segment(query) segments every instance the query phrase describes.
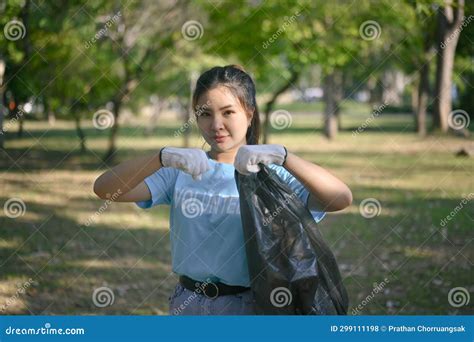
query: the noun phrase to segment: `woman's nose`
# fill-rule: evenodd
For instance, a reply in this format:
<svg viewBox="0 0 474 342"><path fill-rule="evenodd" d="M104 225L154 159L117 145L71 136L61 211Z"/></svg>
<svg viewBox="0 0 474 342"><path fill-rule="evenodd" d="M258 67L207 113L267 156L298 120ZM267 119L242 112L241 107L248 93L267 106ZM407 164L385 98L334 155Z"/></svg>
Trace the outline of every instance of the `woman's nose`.
<svg viewBox="0 0 474 342"><path fill-rule="evenodd" d="M216 131L220 130L224 128L223 121L219 118L214 118L211 125L211 128Z"/></svg>

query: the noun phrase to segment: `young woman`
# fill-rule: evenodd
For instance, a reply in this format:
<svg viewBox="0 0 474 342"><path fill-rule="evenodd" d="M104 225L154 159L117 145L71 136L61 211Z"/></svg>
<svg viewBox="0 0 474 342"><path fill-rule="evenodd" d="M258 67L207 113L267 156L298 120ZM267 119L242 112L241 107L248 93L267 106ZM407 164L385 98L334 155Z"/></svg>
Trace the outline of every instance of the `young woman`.
<svg viewBox="0 0 474 342"><path fill-rule="evenodd" d="M259 145L259 115L255 95L255 86L250 76L238 66L215 67L203 73L198 79L193 99L197 124L204 139L211 147L207 153L200 149L165 147L150 156L139 157L122 163L103 174L95 181L94 191L102 199L110 198L112 194L122 193L119 197L113 196L116 202L136 202L140 208L150 208L159 204L170 204L170 230L173 272L180 276L179 281L169 299L171 315L228 315L253 314L250 286L239 205L239 197L234 177L235 170L243 174L258 172L258 163L270 166L307 206L317 222L324 218L325 212L342 210L352 203L351 190L340 180L321 167L299 157L279 144Z"/></svg>

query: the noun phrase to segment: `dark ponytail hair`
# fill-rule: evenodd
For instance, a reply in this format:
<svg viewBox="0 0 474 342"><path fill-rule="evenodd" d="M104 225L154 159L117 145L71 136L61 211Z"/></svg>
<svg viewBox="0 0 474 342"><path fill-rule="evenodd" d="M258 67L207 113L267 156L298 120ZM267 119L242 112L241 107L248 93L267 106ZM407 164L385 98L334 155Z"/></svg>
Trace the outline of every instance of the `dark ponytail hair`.
<svg viewBox="0 0 474 342"><path fill-rule="evenodd" d="M206 71L198 78L193 96L192 103L193 108L195 108L200 97L208 91L220 85L228 87L237 98L245 110L252 115L251 123L247 130L246 139L248 145L257 145L259 140L260 130L260 123L259 112L256 100L256 94L255 85L251 77L245 72L243 68L237 65L228 65L223 67L214 67Z"/></svg>

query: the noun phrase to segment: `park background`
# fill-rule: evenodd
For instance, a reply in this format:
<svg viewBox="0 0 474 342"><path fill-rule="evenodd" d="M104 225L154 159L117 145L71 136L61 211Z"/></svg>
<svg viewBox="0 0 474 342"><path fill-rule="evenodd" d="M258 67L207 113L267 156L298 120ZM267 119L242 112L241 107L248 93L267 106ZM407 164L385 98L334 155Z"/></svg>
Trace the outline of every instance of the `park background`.
<svg viewBox="0 0 474 342"><path fill-rule="evenodd" d="M312 0L187 1L171 0L79 1L9 0L0 2L0 314L80 314L167 314L168 298L178 278L170 272L169 209L161 205L145 212L131 203L115 203L98 199L93 192L93 182L99 174L121 161L155 152L162 146L205 148L190 109L190 95L198 74L215 65L240 64L255 78L264 133L261 142L283 144L292 152L331 171L349 185L355 198L352 205L344 211L329 214L319 226L337 258L352 303L348 314L411 315L453 315L474 313L470 295L473 291L473 152L472 128L474 68L473 2L441 0L316 1Z"/></svg>

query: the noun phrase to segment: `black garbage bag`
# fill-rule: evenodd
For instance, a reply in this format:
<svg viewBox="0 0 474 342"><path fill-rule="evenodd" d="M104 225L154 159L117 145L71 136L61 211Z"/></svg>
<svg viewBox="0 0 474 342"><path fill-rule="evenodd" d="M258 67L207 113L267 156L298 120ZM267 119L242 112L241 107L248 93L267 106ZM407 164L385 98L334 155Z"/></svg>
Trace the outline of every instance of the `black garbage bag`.
<svg viewBox="0 0 474 342"><path fill-rule="evenodd" d="M342 281L336 261L333 254L324 240L311 213L302 202L271 168L260 163L261 170L248 176L235 172L235 177L240 198L240 208L252 291L255 299L256 314L267 315L346 315L348 307L348 296Z"/></svg>

